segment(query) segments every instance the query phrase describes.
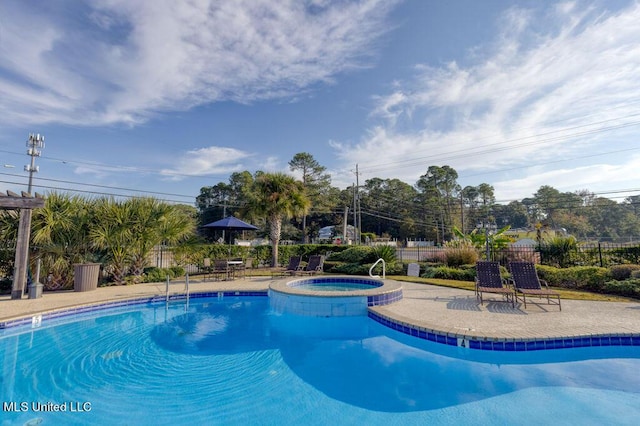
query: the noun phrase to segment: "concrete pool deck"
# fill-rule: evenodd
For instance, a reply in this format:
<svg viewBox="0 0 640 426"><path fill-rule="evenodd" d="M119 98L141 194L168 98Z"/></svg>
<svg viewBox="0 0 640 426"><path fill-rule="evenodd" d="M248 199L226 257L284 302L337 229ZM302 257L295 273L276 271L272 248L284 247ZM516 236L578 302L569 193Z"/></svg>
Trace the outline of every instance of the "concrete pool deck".
<svg viewBox="0 0 640 426"><path fill-rule="evenodd" d="M488 300L481 306L472 291L415 283L401 282L403 289L403 300L389 305L369 308L377 314L401 322L451 335L461 335L482 339L531 339L568 338L582 336L619 335L640 336L640 302L600 302L562 299L562 312L557 306L542 304L538 305L528 304L526 310L520 303L513 308L507 303ZM58 292L45 292L41 298L31 299L11 300L9 295L0 295L0 323L45 313L112 301L132 299L165 295L165 282L124 286L103 287L87 292L62 291ZM197 278L190 281L190 292L247 291L266 291L274 279L260 276L230 281L210 281L202 282ZM184 281L171 283L170 294L184 294L185 285ZM274 281L286 280L291 278L281 278Z"/></svg>

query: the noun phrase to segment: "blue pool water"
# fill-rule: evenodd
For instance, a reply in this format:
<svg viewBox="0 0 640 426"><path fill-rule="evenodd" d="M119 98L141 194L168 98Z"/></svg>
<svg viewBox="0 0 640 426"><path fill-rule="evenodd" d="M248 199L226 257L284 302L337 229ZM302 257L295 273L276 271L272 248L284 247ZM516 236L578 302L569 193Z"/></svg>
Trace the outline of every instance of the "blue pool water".
<svg viewBox="0 0 640 426"><path fill-rule="evenodd" d="M296 289L308 290L321 291L345 291L364 290L368 290L372 288L372 285L353 283L333 283L329 282L325 283L313 283L304 284L295 286Z"/></svg>
<svg viewBox="0 0 640 426"><path fill-rule="evenodd" d="M70 320L49 321L39 328L7 329L0 336L0 399L3 405L0 424L171 424L306 424L409 425L440 424L636 424L640 412L640 347L600 347L512 353L478 351L433 343L395 332L365 317L317 318L272 313L267 297L237 297L220 299L192 299L186 310L184 302L140 305L92 314ZM37 411L55 404L66 408L66 412Z"/></svg>

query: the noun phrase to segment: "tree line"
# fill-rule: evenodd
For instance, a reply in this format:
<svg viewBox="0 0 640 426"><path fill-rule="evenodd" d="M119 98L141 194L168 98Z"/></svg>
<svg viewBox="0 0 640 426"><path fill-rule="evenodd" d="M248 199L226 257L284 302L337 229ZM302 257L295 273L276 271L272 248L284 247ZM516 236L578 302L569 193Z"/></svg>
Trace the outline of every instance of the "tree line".
<svg viewBox="0 0 640 426"><path fill-rule="evenodd" d="M489 184L460 187L457 172L449 166L430 166L413 186L396 179L371 178L359 187L340 189L331 185L331 177L310 153L298 153L289 163L290 171L299 174L300 180L284 173L248 172L233 173L228 181L201 188L194 206L172 205L153 198L135 198L122 201L111 198L87 198L54 192L47 194L44 208L34 210L32 228L32 257L41 259L52 288L69 286L73 264L89 261L99 261L113 282L120 284L139 279L147 265L150 251L159 244L194 244L217 240L219 236L201 226L229 215L249 220L260 228L257 235L268 237L272 246L272 265L278 264L278 245L281 240L309 241L317 236L320 228L329 225L342 225L345 219L352 225L355 220L362 233L398 239L424 239L440 244L452 240L456 231L465 234L480 226L523 228L563 228L578 239L605 239L614 241L640 234L640 196L630 196L620 203L587 191L564 193L549 186L542 186L532 197L504 204L496 203L493 187ZM1 210L0 215L0 236L6 248L16 241L19 215L16 210ZM10 277L12 260L5 255L0 261L0 274Z"/></svg>
<svg viewBox="0 0 640 426"><path fill-rule="evenodd" d="M419 239L431 241L439 245L454 238L455 229L467 233L479 227L498 229L505 227L534 229L538 228L561 229L580 240L614 241L619 242L640 237L640 196L629 196L620 203L589 191L562 192L550 186L542 186L530 197L504 204L496 202L493 185L487 183L462 187L458 182L458 173L450 166L432 166L412 185L397 179L370 178L358 187L338 188L331 185L331 177L310 153L298 153L289 163L290 170L301 175L302 188L310 203L309 213L295 217L282 225L282 239L307 242L318 236L319 228L330 225L342 225L346 217L349 224L356 222L361 232L400 240ZM251 173L244 171L231 174L229 181L201 188L196 204L200 224L204 224L231 214L241 215L247 202L248 189L262 172Z"/></svg>

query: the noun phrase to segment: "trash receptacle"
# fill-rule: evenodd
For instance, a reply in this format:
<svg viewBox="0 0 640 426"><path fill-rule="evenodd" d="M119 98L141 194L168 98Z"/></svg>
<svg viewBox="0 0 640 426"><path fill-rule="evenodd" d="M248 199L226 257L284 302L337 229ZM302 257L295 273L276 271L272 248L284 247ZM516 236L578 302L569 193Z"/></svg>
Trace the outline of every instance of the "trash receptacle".
<svg viewBox="0 0 640 426"><path fill-rule="evenodd" d="M81 292L95 290L97 287L101 263L87 263L85 264L74 264L74 290L77 292Z"/></svg>
<svg viewBox="0 0 640 426"><path fill-rule="evenodd" d="M30 284L29 287L29 299L41 298L42 296L43 288L43 284Z"/></svg>

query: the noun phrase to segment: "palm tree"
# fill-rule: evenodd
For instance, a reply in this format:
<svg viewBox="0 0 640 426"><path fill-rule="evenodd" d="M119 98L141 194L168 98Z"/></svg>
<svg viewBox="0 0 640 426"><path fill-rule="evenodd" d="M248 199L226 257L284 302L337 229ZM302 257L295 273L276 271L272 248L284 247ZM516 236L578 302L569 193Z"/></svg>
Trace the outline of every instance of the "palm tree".
<svg viewBox="0 0 640 426"><path fill-rule="evenodd" d="M149 255L154 247L164 242L175 243L189 236L195 232L195 222L175 206L170 205L153 198L135 198L125 202L130 206L132 223L130 224L131 232L131 267L135 282L139 280L147 264Z"/></svg>
<svg viewBox="0 0 640 426"><path fill-rule="evenodd" d="M88 237L90 227L93 222L93 201L69 194L53 192L47 195L44 207L34 211L32 240L36 248L35 254L42 259L44 271L49 277L46 283L48 289L55 289L69 286L73 279L73 264L88 261L93 256Z"/></svg>
<svg viewBox="0 0 640 426"><path fill-rule="evenodd" d="M124 284L130 261L132 257L132 228L131 226L134 221L132 214L133 210L130 204L124 203L117 203L112 199L100 199L96 205L96 215L100 219L90 231L90 238L94 245L99 249L105 250L106 258L109 268L114 280L118 284Z"/></svg>
<svg viewBox="0 0 640 426"><path fill-rule="evenodd" d="M281 173L260 173L255 180L248 198L246 209L247 214L251 216L265 218L269 228L269 236L272 247L272 259L271 266L276 266L278 262L278 246L281 234L283 219L289 219L295 216L305 215L309 210L310 202L306 195L302 182L297 181L291 176Z"/></svg>

